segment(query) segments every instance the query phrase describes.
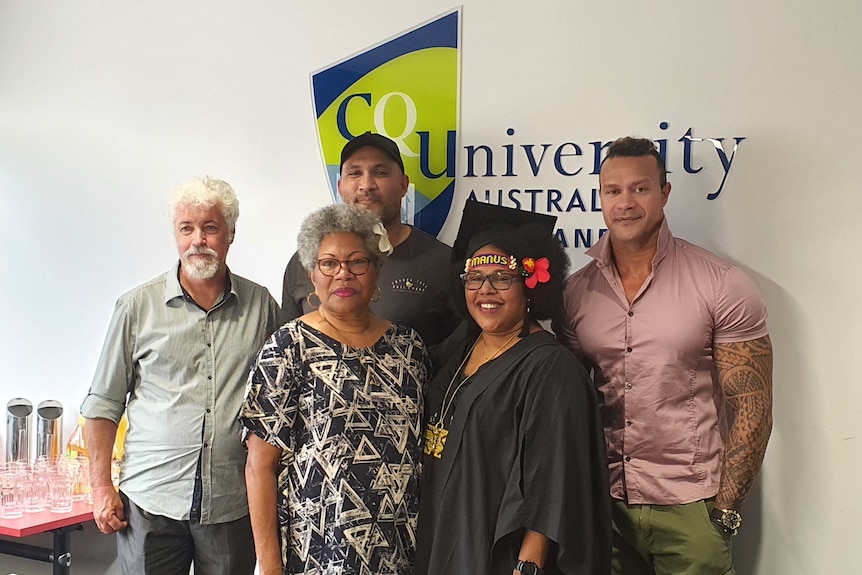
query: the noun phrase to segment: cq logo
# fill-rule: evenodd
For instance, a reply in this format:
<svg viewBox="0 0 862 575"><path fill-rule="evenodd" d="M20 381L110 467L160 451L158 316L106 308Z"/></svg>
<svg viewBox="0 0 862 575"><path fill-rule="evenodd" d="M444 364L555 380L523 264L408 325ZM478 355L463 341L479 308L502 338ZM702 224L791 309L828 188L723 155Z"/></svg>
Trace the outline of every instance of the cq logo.
<svg viewBox="0 0 862 575"><path fill-rule="evenodd" d="M445 176L451 178L455 177L455 130L448 130L446 136L446 160L444 168L437 173L431 169L431 136L429 131L416 130L418 115L416 104L410 96L402 92L393 91L384 95L374 104L371 93L360 93L347 95L338 106L336 117L336 123L339 134L348 141L359 135L351 132L348 126L348 108L353 100L359 99L369 108L373 108L373 131L389 138L397 143L403 156L411 158L418 157L421 174L427 179L437 179ZM385 121L387 106L393 98L401 100L405 110L403 127L398 135L387 132ZM419 152L412 149L404 140L415 132L419 137ZM359 101L354 105L363 105ZM360 134L367 130L358 130Z"/></svg>

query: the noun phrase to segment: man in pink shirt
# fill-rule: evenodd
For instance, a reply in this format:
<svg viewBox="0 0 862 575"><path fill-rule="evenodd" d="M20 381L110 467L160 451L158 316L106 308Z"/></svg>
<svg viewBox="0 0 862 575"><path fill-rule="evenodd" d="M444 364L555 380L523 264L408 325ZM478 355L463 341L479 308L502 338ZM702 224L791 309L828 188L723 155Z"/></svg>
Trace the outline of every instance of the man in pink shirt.
<svg viewBox="0 0 862 575"><path fill-rule="evenodd" d="M587 253L594 260L567 279L565 287L565 325L555 326L557 334L591 370L601 396L614 510L614 574L733 574L729 541L741 525L740 508L759 471L772 427L772 348L766 324L766 308L753 283L741 269L706 250L672 236L663 213L671 188L662 158L650 140L625 137L612 142L600 170L600 199L608 232Z"/></svg>

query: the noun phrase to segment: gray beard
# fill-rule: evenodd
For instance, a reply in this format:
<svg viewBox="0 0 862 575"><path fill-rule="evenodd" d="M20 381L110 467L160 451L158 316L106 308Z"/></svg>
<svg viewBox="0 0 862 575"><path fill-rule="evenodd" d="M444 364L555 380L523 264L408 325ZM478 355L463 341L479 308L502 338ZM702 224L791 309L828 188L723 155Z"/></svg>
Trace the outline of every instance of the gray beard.
<svg viewBox="0 0 862 575"><path fill-rule="evenodd" d="M208 280L213 278L216 274L219 268L219 263L217 258L213 257L203 261L189 257L183 257L183 268L188 276L197 280Z"/></svg>

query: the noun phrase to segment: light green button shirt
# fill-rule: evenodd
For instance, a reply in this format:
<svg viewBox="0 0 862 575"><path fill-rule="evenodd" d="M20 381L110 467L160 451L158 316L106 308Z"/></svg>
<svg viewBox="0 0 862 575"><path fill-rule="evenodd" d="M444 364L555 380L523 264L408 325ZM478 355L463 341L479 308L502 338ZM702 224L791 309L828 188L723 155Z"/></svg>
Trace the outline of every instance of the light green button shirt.
<svg viewBox="0 0 862 575"><path fill-rule="evenodd" d="M266 338L277 328L278 306L267 289L236 275L230 274L230 292L207 313L185 296L178 280L178 262L170 271L118 298L91 388L80 409L85 418L105 418L118 422L125 411L129 421L119 487L143 510L178 520L189 519L197 461L201 457L203 485L201 523L210 524L237 520L248 513L244 473L246 454L241 442L242 427L236 419L243 401L249 365Z"/></svg>

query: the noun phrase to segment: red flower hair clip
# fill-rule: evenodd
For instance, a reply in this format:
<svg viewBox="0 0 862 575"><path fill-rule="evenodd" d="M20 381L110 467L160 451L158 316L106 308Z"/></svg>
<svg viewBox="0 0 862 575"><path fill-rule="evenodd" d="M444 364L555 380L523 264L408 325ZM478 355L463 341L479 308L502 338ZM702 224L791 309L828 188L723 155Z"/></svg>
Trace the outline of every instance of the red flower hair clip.
<svg viewBox="0 0 862 575"><path fill-rule="evenodd" d="M536 287L537 283L544 283L548 282L550 278L549 267L549 260L544 257L535 260L529 257L523 259L522 262L525 278L524 282L526 286L531 289Z"/></svg>

